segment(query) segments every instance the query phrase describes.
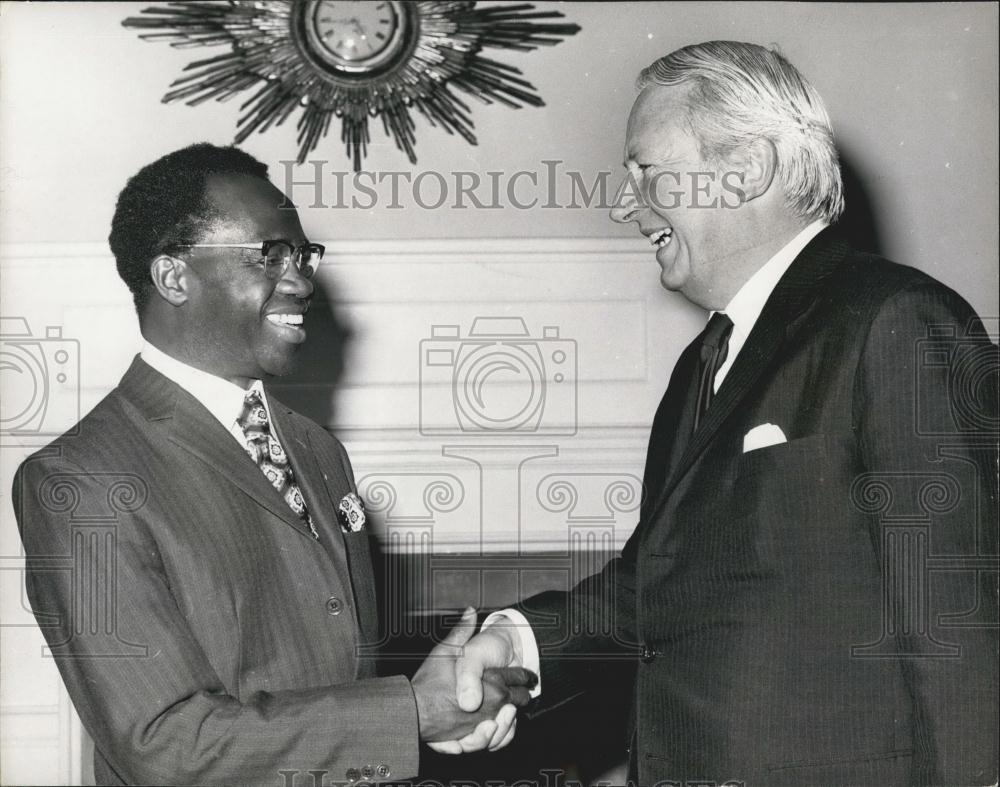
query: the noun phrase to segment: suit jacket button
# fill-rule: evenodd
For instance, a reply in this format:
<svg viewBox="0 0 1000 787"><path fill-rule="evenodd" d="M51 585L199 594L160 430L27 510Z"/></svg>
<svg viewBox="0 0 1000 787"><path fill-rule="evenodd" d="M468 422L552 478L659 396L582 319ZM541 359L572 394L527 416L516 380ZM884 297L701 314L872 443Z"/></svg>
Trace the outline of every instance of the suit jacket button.
<svg viewBox="0 0 1000 787"><path fill-rule="evenodd" d="M343 603L338 597L330 597L326 603L326 609L329 615L336 616L340 614L343 610Z"/></svg>
<svg viewBox="0 0 1000 787"><path fill-rule="evenodd" d="M356 781L360 778L360 774L358 770L354 768L346 770L345 776L348 782L352 783Z"/></svg>
<svg viewBox="0 0 1000 787"><path fill-rule="evenodd" d="M374 776L375 771L369 764L361 768L361 774L364 779L369 780Z"/></svg>
<svg viewBox="0 0 1000 787"><path fill-rule="evenodd" d="M376 769L377 775L381 778L388 778L391 774L390 768L384 764L379 764Z"/></svg>
<svg viewBox="0 0 1000 787"><path fill-rule="evenodd" d="M655 659L657 655L656 651L647 644L643 644L640 653L640 658L643 663L650 663Z"/></svg>

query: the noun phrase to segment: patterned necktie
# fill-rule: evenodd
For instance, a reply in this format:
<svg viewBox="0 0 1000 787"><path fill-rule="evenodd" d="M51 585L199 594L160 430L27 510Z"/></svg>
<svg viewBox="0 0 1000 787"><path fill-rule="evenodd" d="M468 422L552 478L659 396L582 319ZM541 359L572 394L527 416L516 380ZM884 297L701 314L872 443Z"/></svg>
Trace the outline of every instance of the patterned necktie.
<svg viewBox="0 0 1000 787"><path fill-rule="evenodd" d="M694 418L693 432L697 430L714 396L714 380L719 369L724 363L728 354L728 345L733 326L732 320L724 313L716 312L711 318L702 336L700 352L699 373L699 387Z"/></svg>
<svg viewBox="0 0 1000 787"><path fill-rule="evenodd" d="M296 481L286 453L277 439L271 432L267 411L257 390L251 389L244 395L244 406L238 419L238 423L246 438L246 451L268 480L289 506L308 526L314 538L319 539L318 533L313 524L300 489Z"/></svg>

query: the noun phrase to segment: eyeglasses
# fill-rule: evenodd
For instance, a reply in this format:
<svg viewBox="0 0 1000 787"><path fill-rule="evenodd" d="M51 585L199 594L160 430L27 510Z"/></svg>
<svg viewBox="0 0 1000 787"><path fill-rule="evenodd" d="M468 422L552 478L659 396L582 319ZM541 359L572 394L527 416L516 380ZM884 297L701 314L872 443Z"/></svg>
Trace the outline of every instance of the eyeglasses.
<svg viewBox="0 0 1000 787"><path fill-rule="evenodd" d="M315 243L306 243L296 247L293 243L285 239L264 240L260 246L245 244L174 244L172 248L230 248L260 251L261 258L255 262L262 267L267 278L273 280L279 280L287 270L290 263L294 261L297 270L305 279L312 279L325 253L325 246Z"/></svg>

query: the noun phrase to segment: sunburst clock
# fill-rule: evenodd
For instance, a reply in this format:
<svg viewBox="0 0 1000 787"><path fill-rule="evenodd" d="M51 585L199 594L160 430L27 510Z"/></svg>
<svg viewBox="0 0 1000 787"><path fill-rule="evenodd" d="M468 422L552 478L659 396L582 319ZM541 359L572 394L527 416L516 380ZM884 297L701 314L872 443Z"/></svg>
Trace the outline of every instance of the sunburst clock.
<svg viewBox="0 0 1000 787"><path fill-rule="evenodd" d="M144 31L142 39L169 41L173 47L230 46L229 52L190 63L162 101L183 101L193 106L212 99L223 101L245 91L253 91L241 107L235 142L283 123L298 109L298 163L302 163L328 132L335 117L341 120L341 137L356 172L360 170L370 141L369 118L380 117L385 131L415 164L413 108L430 122L477 144L469 108L456 94L457 90L488 103L499 102L510 107L545 104L518 68L481 56L485 47L530 51L541 45L552 45L579 31L577 24L540 23L535 20L563 18L561 13L535 11L533 5L509 5L478 8L476 2L329 0L231 0L223 2L174 2L144 9L141 16L124 19L123 26Z"/></svg>

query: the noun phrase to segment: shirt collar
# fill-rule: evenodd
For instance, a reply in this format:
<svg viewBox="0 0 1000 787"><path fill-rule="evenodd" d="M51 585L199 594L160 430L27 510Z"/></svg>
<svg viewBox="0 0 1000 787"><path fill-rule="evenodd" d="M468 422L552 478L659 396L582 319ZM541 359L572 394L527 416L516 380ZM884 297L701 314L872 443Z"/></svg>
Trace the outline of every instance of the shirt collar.
<svg viewBox="0 0 1000 787"><path fill-rule="evenodd" d="M733 321L734 328L744 336L748 336L771 294L784 274L799 254L816 235L827 226L826 222L817 220L805 227L749 278L722 311Z"/></svg>
<svg viewBox="0 0 1000 787"><path fill-rule="evenodd" d="M242 410L246 391L229 381L186 364L165 353L145 340L140 353L142 360L192 395L227 429L231 429L236 422ZM261 380L254 380L250 388L257 391L264 398Z"/></svg>

